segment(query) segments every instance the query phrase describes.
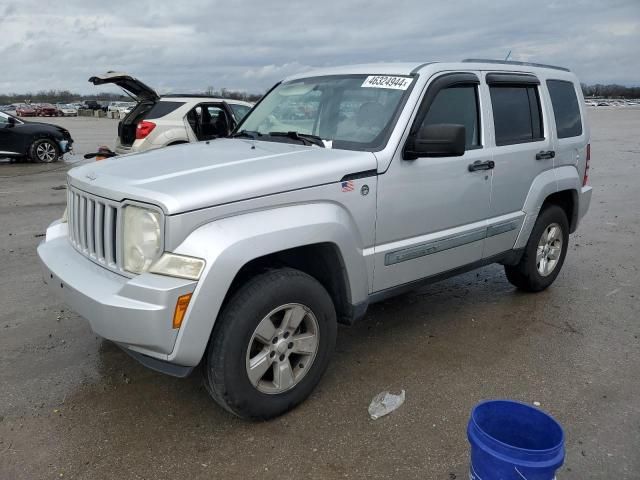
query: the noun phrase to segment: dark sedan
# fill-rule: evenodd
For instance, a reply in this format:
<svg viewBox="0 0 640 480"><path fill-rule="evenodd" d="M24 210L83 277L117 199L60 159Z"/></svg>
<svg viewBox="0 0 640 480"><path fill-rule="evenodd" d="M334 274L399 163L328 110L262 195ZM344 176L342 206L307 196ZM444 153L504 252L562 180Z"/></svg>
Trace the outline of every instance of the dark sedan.
<svg viewBox="0 0 640 480"><path fill-rule="evenodd" d="M67 130L59 126L45 123L23 121L4 112L0 112L0 157L6 157L20 159L25 158L35 162L46 163L51 163L56 161L72 149L73 140Z"/></svg>

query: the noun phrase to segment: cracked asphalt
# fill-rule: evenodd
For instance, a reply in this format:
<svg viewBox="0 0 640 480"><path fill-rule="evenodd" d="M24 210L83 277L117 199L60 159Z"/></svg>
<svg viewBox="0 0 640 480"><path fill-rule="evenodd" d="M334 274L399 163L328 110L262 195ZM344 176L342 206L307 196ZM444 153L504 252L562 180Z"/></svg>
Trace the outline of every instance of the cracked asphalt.
<svg viewBox="0 0 640 480"><path fill-rule="evenodd" d="M593 199L590 212L570 242L570 249L563 269L553 287L539 294L522 294L510 287L500 267L495 265L412 292L371 307L365 319L353 327L340 328L336 355L317 391L292 413L267 423L251 423L233 417L214 404L203 389L198 369L188 379L176 379L145 369L111 343L93 335L87 322L61 304L44 288L35 250L48 223L62 214L65 203L65 172L81 155L113 140L116 122L104 119L52 119L68 127L76 140L76 155L57 165L0 163L0 479L148 479L351 478L468 479L467 419L472 406L484 398L508 398L538 403L565 427L567 456L558 479L640 479L640 159L640 108L591 108ZM373 422L366 412L371 398L382 390L406 391L406 404L388 416Z"/></svg>

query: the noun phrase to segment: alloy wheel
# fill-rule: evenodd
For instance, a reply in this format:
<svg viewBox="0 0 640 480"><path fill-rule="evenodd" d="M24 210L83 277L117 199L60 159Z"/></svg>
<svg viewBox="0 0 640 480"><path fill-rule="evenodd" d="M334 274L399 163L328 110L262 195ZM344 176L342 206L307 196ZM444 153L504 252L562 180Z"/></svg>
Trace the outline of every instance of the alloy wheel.
<svg viewBox="0 0 640 480"><path fill-rule="evenodd" d="M37 146L36 150L36 154L38 158L41 162L49 163L56 159L56 149L50 142L44 142Z"/></svg>
<svg viewBox="0 0 640 480"><path fill-rule="evenodd" d="M562 229L558 223L552 223L545 228L539 240L536 252L536 266L539 274L545 277L551 274L558 264L562 252L563 236Z"/></svg>
<svg viewBox="0 0 640 480"><path fill-rule="evenodd" d="M318 322L314 314L307 306L297 303L292 303L278 307L265 316L259 323L254 332L249 343L246 356L246 371L251 384L259 391L266 394L280 394L296 386L308 372L316 356L319 346L319 329Z"/></svg>

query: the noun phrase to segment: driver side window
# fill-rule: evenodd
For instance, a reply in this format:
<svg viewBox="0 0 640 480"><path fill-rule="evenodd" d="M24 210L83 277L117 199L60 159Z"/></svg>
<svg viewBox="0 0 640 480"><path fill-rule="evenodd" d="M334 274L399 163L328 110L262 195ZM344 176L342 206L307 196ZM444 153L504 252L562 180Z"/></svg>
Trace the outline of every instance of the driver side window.
<svg viewBox="0 0 640 480"><path fill-rule="evenodd" d="M467 150L477 148L481 148L480 141L478 100L477 85L456 85L440 90L437 94L429 108L421 127L437 124L459 124L465 126L466 136L465 146Z"/></svg>
<svg viewBox="0 0 640 480"><path fill-rule="evenodd" d="M4 126L8 125L9 122L8 117L3 116L5 115L0 114L0 126L4 127Z"/></svg>

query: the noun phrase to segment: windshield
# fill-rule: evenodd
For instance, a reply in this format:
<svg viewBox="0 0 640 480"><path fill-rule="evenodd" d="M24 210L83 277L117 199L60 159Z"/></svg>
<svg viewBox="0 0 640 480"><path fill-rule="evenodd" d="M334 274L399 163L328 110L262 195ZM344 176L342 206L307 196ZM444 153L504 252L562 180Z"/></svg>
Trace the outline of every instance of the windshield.
<svg viewBox="0 0 640 480"><path fill-rule="evenodd" d="M344 75L300 79L278 85L247 115L238 129L238 133L247 132L254 135L256 140L277 141L297 141L303 139L294 135L283 136L282 133L294 133L319 137L324 145L342 149L375 151L384 147L395 122L395 117L411 87L414 78L405 76Z"/></svg>

